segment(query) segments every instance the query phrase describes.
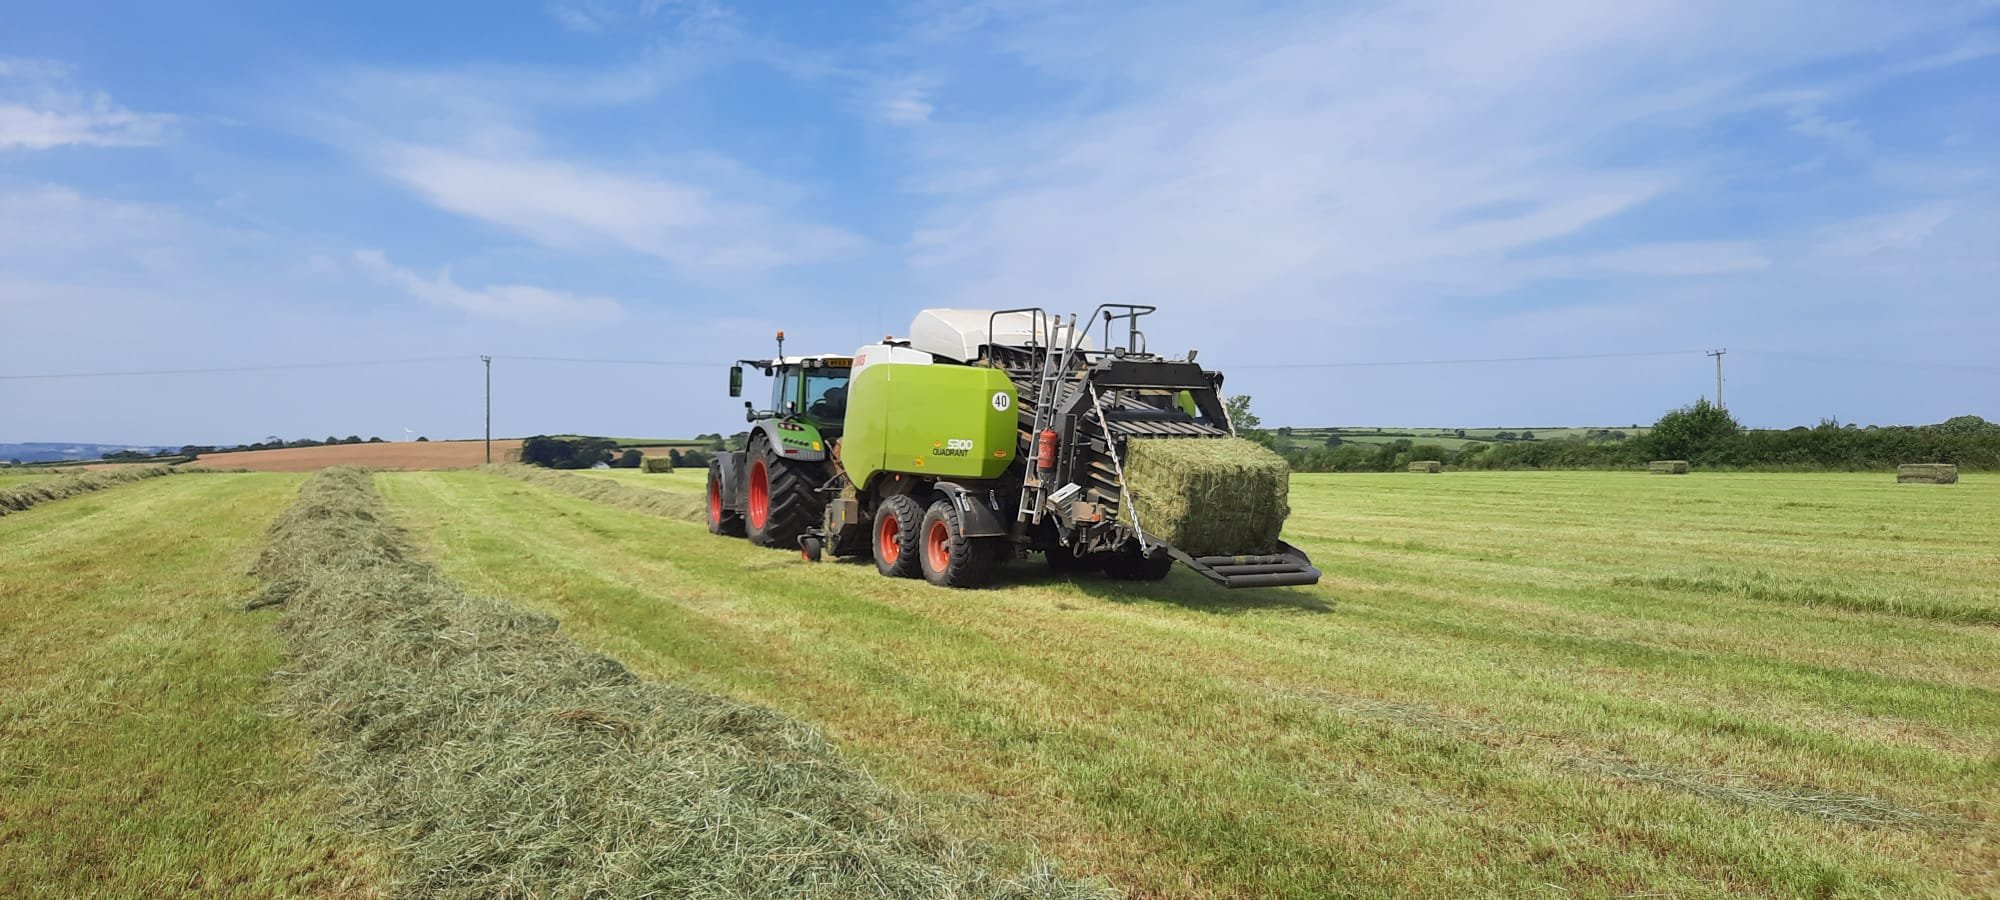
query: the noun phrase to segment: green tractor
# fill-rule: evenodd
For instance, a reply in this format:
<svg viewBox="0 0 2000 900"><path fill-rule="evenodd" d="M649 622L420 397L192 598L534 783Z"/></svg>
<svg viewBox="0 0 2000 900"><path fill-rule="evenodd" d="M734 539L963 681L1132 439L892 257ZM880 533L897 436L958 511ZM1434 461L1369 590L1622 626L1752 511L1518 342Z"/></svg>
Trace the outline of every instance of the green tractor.
<svg viewBox="0 0 2000 900"><path fill-rule="evenodd" d="M1303 553L1285 543L1199 557L1169 545L1144 531L1125 484L1121 460L1130 439L1216 439L1235 434L1219 394L1222 376L1186 359L1166 359L1148 352L1139 322L1153 307L1107 303L1079 322L1036 310L923 310L907 337L862 347L852 355L784 356L782 331L774 359L739 361L730 371L731 396L741 397L746 365L773 377L769 408L744 403L753 426L745 449L718 454L707 476L709 530L800 551L809 559L871 556L881 574L956 587L981 586L1005 562L1036 552L1061 571L1098 571L1118 580L1158 580L1178 561L1227 588L1315 584L1320 575ZM1102 322L1101 341L1087 333ZM1125 331L1114 343L1113 324Z"/></svg>
<svg viewBox="0 0 2000 900"><path fill-rule="evenodd" d="M830 447L841 437L852 358L827 354L788 357L783 354L784 332L778 332L779 355L771 359L741 360L730 369L730 396L742 397L745 366L752 367L773 378L769 406L760 410L753 401L745 401L746 415L752 426L743 451L718 453L710 467L707 488L709 530L716 534L745 537L762 546L799 548L801 539L818 528L827 500L821 489L835 473Z"/></svg>

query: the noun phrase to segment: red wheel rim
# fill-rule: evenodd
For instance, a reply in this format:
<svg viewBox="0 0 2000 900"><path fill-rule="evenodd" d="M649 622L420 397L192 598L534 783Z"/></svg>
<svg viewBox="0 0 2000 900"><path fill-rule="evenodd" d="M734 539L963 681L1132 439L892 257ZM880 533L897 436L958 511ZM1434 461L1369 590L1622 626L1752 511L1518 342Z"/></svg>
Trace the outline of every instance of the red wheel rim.
<svg viewBox="0 0 2000 900"><path fill-rule="evenodd" d="M883 562L893 565L900 558L900 548L897 538L900 527L893 513L885 513L881 516L877 539L877 546Z"/></svg>
<svg viewBox="0 0 2000 900"><path fill-rule="evenodd" d="M748 494L748 513L751 527L760 530L765 527L769 512L769 488L767 467L761 460L753 464L750 475Z"/></svg>
<svg viewBox="0 0 2000 900"><path fill-rule="evenodd" d="M933 523L926 537L926 549L932 569L939 572L945 571L950 565L949 530L947 524L941 520Z"/></svg>
<svg viewBox="0 0 2000 900"><path fill-rule="evenodd" d="M722 502L719 482L712 480L709 485L708 496L708 508L711 524L719 524L722 516Z"/></svg>

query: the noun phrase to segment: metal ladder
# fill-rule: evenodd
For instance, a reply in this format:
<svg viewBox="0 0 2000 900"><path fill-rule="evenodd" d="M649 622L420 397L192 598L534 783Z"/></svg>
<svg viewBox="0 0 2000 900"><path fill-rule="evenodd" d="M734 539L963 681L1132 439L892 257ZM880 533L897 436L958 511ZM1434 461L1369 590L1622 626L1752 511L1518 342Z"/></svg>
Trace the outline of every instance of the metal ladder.
<svg viewBox="0 0 2000 900"><path fill-rule="evenodd" d="M1017 520L1039 524L1043 519L1049 487L1042 479L1037 463L1041 434L1053 424L1062 386L1066 379L1073 340L1056 341L1059 334L1076 335L1076 316L1071 314L1068 324L1064 325L1060 316L1052 317L1055 324L1049 327L1048 343L1042 355L1041 368L1035 380L1035 412L1029 432L1029 458L1027 462L1029 477L1024 479L1022 496L1017 513Z"/></svg>

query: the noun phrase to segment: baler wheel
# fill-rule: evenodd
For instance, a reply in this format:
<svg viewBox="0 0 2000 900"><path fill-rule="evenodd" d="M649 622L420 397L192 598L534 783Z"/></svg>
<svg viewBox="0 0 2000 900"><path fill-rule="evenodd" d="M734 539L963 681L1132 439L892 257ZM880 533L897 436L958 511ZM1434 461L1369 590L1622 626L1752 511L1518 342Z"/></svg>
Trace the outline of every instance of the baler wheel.
<svg viewBox="0 0 2000 900"><path fill-rule="evenodd" d="M1113 579L1135 581L1158 581L1164 579L1172 569L1174 560L1164 549L1157 549L1150 555L1141 552L1135 540L1108 557L1104 565L1106 575Z"/></svg>
<svg viewBox="0 0 2000 900"><path fill-rule="evenodd" d="M924 514L923 508L914 498L903 493L885 498L876 509L872 528L874 557L879 573L888 577L917 577L921 572L919 532Z"/></svg>
<svg viewBox="0 0 2000 900"><path fill-rule="evenodd" d="M965 536L961 513L953 499L946 496L934 502L924 516L921 529L921 563L923 575L928 582L939 586L965 588L982 586L990 580L997 563L996 538L973 538Z"/></svg>

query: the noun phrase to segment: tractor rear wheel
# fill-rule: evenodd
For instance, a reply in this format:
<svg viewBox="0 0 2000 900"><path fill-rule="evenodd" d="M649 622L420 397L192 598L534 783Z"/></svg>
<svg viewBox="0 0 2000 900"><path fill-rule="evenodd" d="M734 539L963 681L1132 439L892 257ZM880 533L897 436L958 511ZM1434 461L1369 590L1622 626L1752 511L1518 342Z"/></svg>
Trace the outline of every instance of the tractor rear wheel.
<svg viewBox="0 0 2000 900"><path fill-rule="evenodd" d="M711 462L707 474L707 521L709 533L733 537L742 537L745 532L741 516L735 512L728 509L723 502L722 481L719 462Z"/></svg>
<svg viewBox="0 0 2000 900"><path fill-rule="evenodd" d="M798 539L817 523L823 512L824 502L816 490L813 467L781 457L760 432L751 439L745 458L746 467L745 484L747 534L752 542L762 546L795 549L799 547Z"/></svg>
<svg viewBox="0 0 2000 900"><path fill-rule="evenodd" d="M965 535L962 514L951 497L936 500L924 515L920 536L920 559L924 578L934 585L959 588L978 587L990 580L998 559L993 538L973 538Z"/></svg>
<svg viewBox="0 0 2000 900"><path fill-rule="evenodd" d="M1104 568L1106 575L1113 579L1136 581L1157 581L1165 578L1172 569L1174 559L1163 549L1156 549L1150 554L1142 553L1136 541L1127 545L1105 559Z"/></svg>
<svg viewBox="0 0 2000 900"><path fill-rule="evenodd" d="M879 572L886 577L917 577L920 573L919 546L919 531L924 514L923 508L914 498L903 493L883 499L876 509L871 531L874 536L873 554Z"/></svg>

